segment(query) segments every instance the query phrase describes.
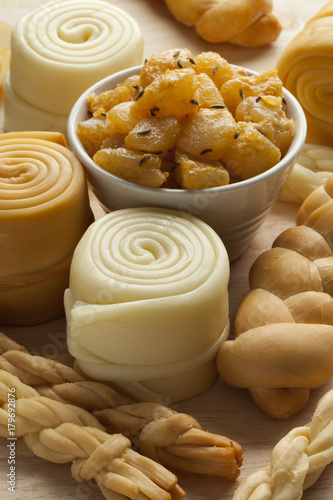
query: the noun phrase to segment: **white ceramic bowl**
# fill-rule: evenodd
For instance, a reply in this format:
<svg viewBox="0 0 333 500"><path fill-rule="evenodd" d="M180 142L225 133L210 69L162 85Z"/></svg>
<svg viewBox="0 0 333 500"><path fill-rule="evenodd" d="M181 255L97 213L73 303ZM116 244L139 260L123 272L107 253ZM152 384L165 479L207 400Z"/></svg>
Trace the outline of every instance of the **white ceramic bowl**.
<svg viewBox="0 0 333 500"><path fill-rule="evenodd" d="M192 213L210 225L221 238L228 252L231 263L244 253L251 239L262 223L265 217L278 197L304 144L306 136L306 120L301 106L291 93L284 89L284 96L287 103L286 112L288 117L293 119L295 123L295 135L289 150L282 160L272 168L253 178L225 186L192 191L179 189L151 188L135 184L122 179L102 169L88 155L78 137L76 131L78 123L87 119L87 97L93 92L98 94L106 90L114 88L116 84L123 82L126 78L140 72L141 66L137 66L114 74L98 82L81 95L71 110L68 121L68 136L71 147L83 164L93 191L101 204L109 211L126 208L141 207L163 207L176 209L182 212ZM256 72L245 69L250 76Z"/></svg>

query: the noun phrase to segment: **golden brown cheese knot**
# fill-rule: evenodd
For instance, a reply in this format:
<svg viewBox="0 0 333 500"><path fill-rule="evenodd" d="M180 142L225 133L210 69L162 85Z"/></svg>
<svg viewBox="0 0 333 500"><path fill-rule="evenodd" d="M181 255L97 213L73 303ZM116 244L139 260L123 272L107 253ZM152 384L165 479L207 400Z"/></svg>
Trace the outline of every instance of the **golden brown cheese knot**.
<svg viewBox="0 0 333 500"><path fill-rule="evenodd" d="M333 344L333 189L333 175L324 184L309 195L301 206L297 216L297 225L282 232L275 240L271 249L262 253L253 264L249 273L250 291L243 297L235 318L235 340L224 343L219 350L217 361L219 373L226 382L237 387L249 388L253 399L264 412L275 418L286 418L300 410L307 401L310 389L324 384L333 374L333 362L330 355Z"/></svg>
<svg viewBox="0 0 333 500"><path fill-rule="evenodd" d="M61 403L41 396L34 396L34 390L21 382L17 377L0 369L0 400L2 404L0 411L0 435L6 437L8 433L8 424L11 411L7 402L9 388L15 388L15 426L15 437L23 437L30 450L38 456L46 460L56 463L65 463L72 462L72 476L79 481L88 481L95 480L106 498L112 498L112 491L129 498L145 498L153 500L177 500L184 497L185 493L178 485L176 476L149 458L143 457L131 450L130 440L120 434L110 435L105 432L103 427L92 414L78 407Z"/></svg>
<svg viewBox="0 0 333 500"><path fill-rule="evenodd" d="M140 452L158 462L180 470L195 473L223 476L231 481L235 481L239 475L243 459L242 447L237 443L223 436L214 434L202 429L201 425L192 417L186 414L179 413L155 403L138 403L94 412L95 416L112 432L125 432L129 429L134 436L138 439Z"/></svg>
<svg viewBox="0 0 333 500"><path fill-rule="evenodd" d="M273 4L271 0L233 0L232 2L225 0L165 0L170 12L180 21L189 26L195 26L197 33L206 41L215 43L226 42L242 46L260 46L275 41L280 33L282 28L277 18L272 13Z"/></svg>
<svg viewBox="0 0 333 500"><path fill-rule="evenodd" d="M318 404L311 421L304 426L295 428L279 441L272 451L270 465L255 472L242 482L233 496L233 500L260 500L264 498L268 500L281 500L285 499L292 500L300 499L303 491L313 485L328 464L333 461L333 389L322 397Z"/></svg>

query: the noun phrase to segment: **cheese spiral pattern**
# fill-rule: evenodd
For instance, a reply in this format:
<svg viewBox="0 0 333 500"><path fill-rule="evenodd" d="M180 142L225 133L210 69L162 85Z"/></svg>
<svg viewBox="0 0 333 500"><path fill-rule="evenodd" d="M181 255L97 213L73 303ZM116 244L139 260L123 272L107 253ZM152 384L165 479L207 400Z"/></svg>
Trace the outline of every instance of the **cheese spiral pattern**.
<svg viewBox="0 0 333 500"><path fill-rule="evenodd" d="M64 117L64 121L76 100L91 85L109 75L133 65L142 64L143 38L140 27L127 13L109 3L99 0L92 2L88 0L65 0L50 2L28 13L20 19L13 29L11 44L11 55L10 72L4 86L9 109L6 115L6 130L14 130L18 119L15 115L15 107L23 110L25 115L31 115L30 120L47 119L47 114L52 114L49 118L50 127L53 119L59 120L60 116Z"/></svg>
<svg viewBox="0 0 333 500"><path fill-rule="evenodd" d="M289 44L284 50L277 61L277 67L279 75L284 85L298 100L302 106L306 115L308 128L307 140L311 143L332 146L333 120L333 104L331 96L333 89L332 83L333 67L332 53L333 43L332 31L333 23L333 1L330 1L314 16L307 22L303 29Z"/></svg>
<svg viewBox="0 0 333 500"><path fill-rule="evenodd" d="M68 282L70 262L75 246L92 220L83 168L75 156L64 145L62 134L46 133L10 133L0 135L0 220L1 228L0 241L1 251L0 274L0 315L2 323L23 324L37 323L48 320L63 313L63 294Z"/></svg>
<svg viewBox="0 0 333 500"><path fill-rule="evenodd" d="M227 286L229 275L229 265L226 251L220 239L210 227L193 216L167 209L140 208L119 210L103 217L89 228L76 248L71 266L70 286L65 295L65 304L68 326L68 348L83 371L94 378L107 380L126 385L128 390L141 387L141 395L134 393L138 399L154 397L145 390L160 391L164 385L167 397L177 393L176 399L188 397L188 393L199 393L216 379L214 358L218 346L227 333L228 317L228 303ZM168 385L168 380L184 379L182 383Z"/></svg>

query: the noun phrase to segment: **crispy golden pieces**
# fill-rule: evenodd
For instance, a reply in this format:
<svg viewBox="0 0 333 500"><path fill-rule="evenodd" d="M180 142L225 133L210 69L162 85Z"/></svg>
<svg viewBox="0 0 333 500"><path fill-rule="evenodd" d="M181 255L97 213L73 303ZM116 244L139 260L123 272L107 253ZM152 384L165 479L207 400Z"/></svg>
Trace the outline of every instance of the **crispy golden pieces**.
<svg viewBox="0 0 333 500"><path fill-rule="evenodd" d="M94 161L103 168L108 171L131 182L132 182L150 187L160 187L168 176L168 174L161 171L161 161L157 154L149 154L138 152L124 148L119 147L119 148L100 149L93 157Z"/></svg>
<svg viewBox="0 0 333 500"><path fill-rule="evenodd" d="M78 135L88 153L98 165L117 176L132 182L150 187L181 188L191 190L221 186L257 175L272 167L285 155L292 141L294 122L286 116L283 107L282 84L274 68L259 75L249 76L243 69L231 65L216 52L203 52L194 57L188 49L173 49L154 54L143 66L139 75L134 75L115 87L98 95L92 94L87 101L90 117L78 125Z"/></svg>

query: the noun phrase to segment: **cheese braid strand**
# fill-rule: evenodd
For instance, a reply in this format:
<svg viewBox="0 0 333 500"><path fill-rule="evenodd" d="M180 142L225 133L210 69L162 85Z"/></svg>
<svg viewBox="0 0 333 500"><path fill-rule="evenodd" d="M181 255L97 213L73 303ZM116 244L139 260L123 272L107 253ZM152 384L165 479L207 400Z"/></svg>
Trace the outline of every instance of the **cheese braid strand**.
<svg viewBox="0 0 333 500"><path fill-rule="evenodd" d="M56 463L65 463L72 462L72 476L82 482L95 480L106 498L113 499L115 492L119 494L119 499L176 500L183 498L185 493L180 487L176 476L156 462L133 451L129 439L120 434L109 435L94 416L85 410L40 396L36 390L23 383L15 376L0 369L0 435L8 438L8 425L10 414L8 398L9 389L15 388L15 437L22 437L29 448L34 454L46 460Z"/></svg>
<svg viewBox="0 0 333 500"><path fill-rule="evenodd" d="M102 383L85 379L73 369L54 360L32 355L21 346L13 342L0 332L0 368L16 376L25 384L32 385L37 394L56 401L77 406L93 413L111 433L122 433L137 444L142 454L166 466L189 472L221 476L231 481L237 480L243 460L243 450L237 442L226 437L211 433L203 428L191 415L177 412L160 404L148 402L136 403L119 394L112 388Z"/></svg>

